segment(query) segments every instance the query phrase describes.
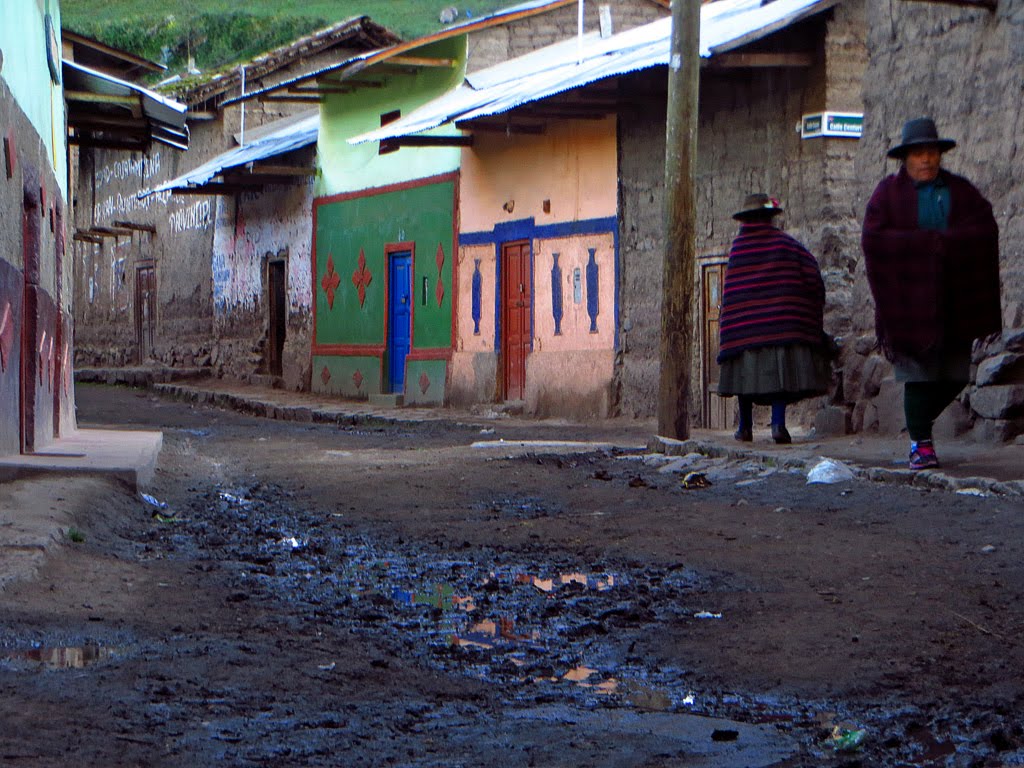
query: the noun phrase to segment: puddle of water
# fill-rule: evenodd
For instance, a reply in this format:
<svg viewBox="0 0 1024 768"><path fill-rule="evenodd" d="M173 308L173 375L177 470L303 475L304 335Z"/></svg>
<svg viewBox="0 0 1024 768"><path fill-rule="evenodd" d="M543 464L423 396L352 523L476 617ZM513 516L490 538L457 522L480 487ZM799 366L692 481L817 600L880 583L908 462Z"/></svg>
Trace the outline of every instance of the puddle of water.
<svg viewBox="0 0 1024 768"><path fill-rule="evenodd" d="M470 647L486 649L492 649L500 645L539 639L539 633L535 631L527 633L516 632L514 620L508 617L503 617L496 621L488 620L476 623L468 627L464 632L453 634L451 638L451 644L460 647Z"/></svg>
<svg viewBox="0 0 1024 768"><path fill-rule="evenodd" d="M518 574L515 578L516 583L530 585L543 592L549 593L561 586L576 584L580 585L587 589L600 592L612 589L616 584L616 577L611 574L594 575L581 573L565 573L552 578L542 578L527 574Z"/></svg>
<svg viewBox="0 0 1024 768"><path fill-rule="evenodd" d="M19 662L38 665L52 669L81 669L91 665L117 656L120 649L92 644L80 646L62 646L44 647L7 652L1 657L4 661Z"/></svg>

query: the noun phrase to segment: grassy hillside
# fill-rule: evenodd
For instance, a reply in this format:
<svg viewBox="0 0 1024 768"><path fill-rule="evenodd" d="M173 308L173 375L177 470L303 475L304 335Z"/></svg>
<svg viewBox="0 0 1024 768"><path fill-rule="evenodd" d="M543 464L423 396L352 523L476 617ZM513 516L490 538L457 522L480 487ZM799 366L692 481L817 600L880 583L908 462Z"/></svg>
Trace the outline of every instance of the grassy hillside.
<svg viewBox="0 0 1024 768"><path fill-rule="evenodd" d="M439 17L443 8L458 7L460 19L486 14L519 0L334 0L186 0L164 0L157 4L149 0L61 0L62 23L69 29L167 65L171 73L183 70L191 53L200 69L206 71L247 59L322 27L351 17L365 15L407 39L442 29Z"/></svg>

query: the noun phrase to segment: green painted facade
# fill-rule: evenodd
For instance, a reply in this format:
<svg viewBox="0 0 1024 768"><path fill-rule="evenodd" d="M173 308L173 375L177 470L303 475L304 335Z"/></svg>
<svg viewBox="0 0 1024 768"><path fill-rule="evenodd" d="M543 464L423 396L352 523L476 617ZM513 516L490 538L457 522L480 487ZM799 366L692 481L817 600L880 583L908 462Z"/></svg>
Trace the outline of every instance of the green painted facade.
<svg viewBox="0 0 1024 768"><path fill-rule="evenodd" d="M454 324L457 187L460 147L437 147L426 151L414 149L380 153L379 143L349 144L348 139L377 128L387 119L405 115L463 83L468 39L462 35L418 47L406 54L421 60L449 62L441 66L415 66L380 63L359 73L359 78L381 82L381 88L360 88L349 94L330 94L322 102L314 208L313 293L314 324L312 390L360 399L386 391L389 308L389 254L412 251L411 341L405 367L405 403L439 406L445 402L447 368L454 338ZM455 129L447 126L428 133L448 135Z"/></svg>
<svg viewBox="0 0 1024 768"><path fill-rule="evenodd" d="M383 87L360 89L351 94L327 95L321 107L321 121L317 147L319 170L314 191L317 196L328 196L374 187L381 187L458 170L462 151L457 147L435 148L428 152L411 150L380 154L377 141L356 145L348 144L348 139L381 127L383 116L397 112L404 116L426 103L461 84L465 73L467 42L465 34L414 49L410 54L422 58L447 59L453 62L452 67L427 67L410 70L381 63L359 74L360 78L373 78L383 83ZM455 132L450 125L423 134L443 135Z"/></svg>
<svg viewBox="0 0 1024 768"><path fill-rule="evenodd" d="M437 355L447 355L453 340L453 257L455 246L454 217L457 190L453 174L436 179L422 180L388 190L316 200L314 204L315 231L314 256L314 390L360 397L380 391L380 357L385 353L388 306L388 252L412 252L412 327L411 354L430 349ZM350 380L354 370L345 369L342 382L323 383L321 357L360 359L360 372L368 379L357 388ZM373 383L365 365L366 354L379 355ZM419 384L406 377L407 390Z"/></svg>
<svg viewBox="0 0 1024 768"><path fill-rule="evenodd" d="M59 2L55 0L3 0L0 24L0 49L3 53L3 64L0 73L20 107L34 127L46 148L63 198L67 197L67 164L65 132L65 105L62 85L53 81L47 62L48 41L55 42L56 67L60 70L61 45L60 34L61 27ZM48 37L47 16L54 36Z"/></svg>

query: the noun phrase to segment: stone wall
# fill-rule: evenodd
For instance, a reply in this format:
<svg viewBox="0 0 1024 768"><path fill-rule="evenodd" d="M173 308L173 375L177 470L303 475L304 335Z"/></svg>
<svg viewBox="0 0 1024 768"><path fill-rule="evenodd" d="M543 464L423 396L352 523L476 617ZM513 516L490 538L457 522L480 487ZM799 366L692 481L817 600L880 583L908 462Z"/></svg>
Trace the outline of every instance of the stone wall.
<svg viewBox="0 0 1024 768"><path fill-rule="evenodd" d="M864 77L865 128L856 159L857 214L862 217L866 202L880 178L899 169L896 161L885 159L886 150L898 143L903 122L925 114L935 118L940 134L957 140L958 146L942 158L945 168L968 177L992 203L1000 232L1003 320L1009 339L1024 325L1024 188L1019 183L1024 162L1017 148L1024 129L1020 98L1024 84L1024 3L1002 1L995 12L943 4L867 0L870 62ZM862 264L858 260L851 299L852 335L844 354L844 391L853 408L852 429L893 433L903 428L902 409L890 407L903 388L892 379L891 368L874 347L873 307ZM988 373L1016 343L1003 339L977 350L980 378L942 418L936 429L945 435L970 430L981 440L1004 440L1024 429L1013 425L1018 410L1005 390L993 395ZM1024 381L1016 365L1002 371L999 387Z"/></svg>
<svg viewBox="0 0 1024 768"><path fill-rule="evenodd" d="M308 193L298 201L288 188L271 185L264 189L277 203L259 204L261 194L226 197L161 193L138 199L138 192L168 181L239 145L243 124L243 106L237 105L211 114L190 116L190 149L184 153L156 143L148 153L105 150L82 151L76 190L75 226L80 229L109 225L118 220L154 227L156 231L106 238L102 244L75 243L77 364L82 367L123 366L140 362L136 327L135 282L139 266L155 265L157 295L155 336L148 361L175 367L207 367L216 376L244 378L266 374L267 321L264 258L268 250L288 257L288 315L283 383L291 388L309 388L311 197L305 183L298 186ZM240 252L257 254L238 278L251 281L256 301L214 302L214 262L218 211L227 231L219 233L222 242L239 240ZM254 102L244 104L244 130L251 139L265 125L310 109L308 105ZM299 73L296 64L261 80L250 79L246 90L254 90ZM328 53L302 60L301 68L318 68L337 61L338 54ZM268 237L267 209L281 226L277 234ZM312 168L312 148L301 157ZM252 222L246 223L246 210L253 211Z"/></svg>
<svg viewBox="0 0 1024 768"><path fill-rule="evenodd" d="M749 191L766 191L782 199L786 213L777 221L817 256L827 285L826 330L839 336L847 333L852 323L849 311L854 269L860 254L853 167L857 143L848 139L801 139L797 130L802 114L820 111L860 111L860 82L865 60L863 2L855 0L839 5L829 16L809 20L766 42L784 49L806 49L806 40L819 40L815 63L811 68L722 70L702 70L697 157L697 253L702 261L724 260L738 227L731 217ZM621 87L629 92L650 94L651 108L620 114L620 240L622 317L617 385L619 411L626 416L653 416L658 396L661 287L663 248L665 115L656 110L666 78L665 69L624 78ZM701 286L697 277L693 299L695 368L691 376L694 425L700 425L702 402L698 311ZM827 403L819 398L793 410L794 418L810 425Z"/></svg>
<svg viewBox="0 0 1024 768"><path fill-rule="evenodd" d="M473 72L531 52L540 48L575 37L578 33L578 6L574 3L551 11L473 33L470 37L467 71ZM589 33L599 30L599 5L607 5L611 7L612 32L616 33L669 16L669 10L650 0L602 0L602 3L590 2L584 3L584 32Z"/></svg>
<svg viewBox="0 0 1024 768"><path fill-rule="evenodd" d="M71 310L71 263L66 247L66 206L53 169L53 158L36 130L0 76L0 155L0 357L0 454L17 453L22 449L21 419L24 414L27 446L38 450L53 440L56 431L62 434L75 427L73 391L70 374L72 341ZM38 258L34 268L26 276L25 237L32 237ZM35 396L25 399L22 380L33 382L27 386ZM23 360L23 341L30 354ZM3 67L15 66L9 60Z"/></svg>

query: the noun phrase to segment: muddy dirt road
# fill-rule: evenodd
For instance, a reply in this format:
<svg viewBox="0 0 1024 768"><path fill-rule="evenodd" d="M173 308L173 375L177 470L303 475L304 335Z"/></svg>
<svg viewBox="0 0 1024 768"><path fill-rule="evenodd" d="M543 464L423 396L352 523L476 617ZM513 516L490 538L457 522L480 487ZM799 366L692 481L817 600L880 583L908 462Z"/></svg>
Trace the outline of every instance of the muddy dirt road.
<svg viewBox="0 0 1024 768"><path fill-rule="evenodd" d="M164 446L149 501L98 481L69 481L52 500L81 508L69 537L37 577L0 591L0 765L7 766L979 766L1024 765L1024 565L1024 509L1020 501L857 482L808 486L803 476L755 464L693 458L693 465L667 471L665 457L646 455L644 433L612 424L594 428L519 422L342 427L274 422L162 400L140 390L79 386L79 423L163 428ZM590 451L520 441L611 441L625 448ZM680 479L698 470L711 484L686 489Z"/></svg>

